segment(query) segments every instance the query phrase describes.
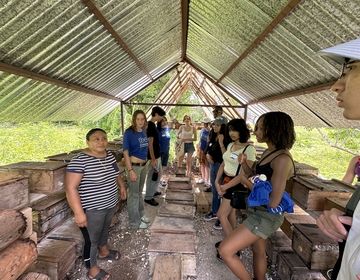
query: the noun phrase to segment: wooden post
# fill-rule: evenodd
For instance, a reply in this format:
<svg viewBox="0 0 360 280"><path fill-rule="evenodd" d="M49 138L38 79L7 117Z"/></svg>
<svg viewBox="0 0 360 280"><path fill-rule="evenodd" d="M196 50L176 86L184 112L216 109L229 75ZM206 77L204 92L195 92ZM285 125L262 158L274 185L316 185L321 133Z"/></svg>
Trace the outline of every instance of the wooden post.
<svg viewBox="0 0 360 280"><path fill-rule="evenodd" d="M124 111L123 113L124 109L123 103L121 100L120 105L121 121L120 119L121 123L121 131L123 135L124 133Z"/></svg>

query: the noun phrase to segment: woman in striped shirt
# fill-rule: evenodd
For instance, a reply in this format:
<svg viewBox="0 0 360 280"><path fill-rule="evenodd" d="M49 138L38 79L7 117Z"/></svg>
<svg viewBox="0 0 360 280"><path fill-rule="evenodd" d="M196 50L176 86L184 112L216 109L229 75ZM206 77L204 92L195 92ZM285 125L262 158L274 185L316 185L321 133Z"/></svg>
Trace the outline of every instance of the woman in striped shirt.
<svg viewBox="0 0 360 280"><path fill-rule="evenodd" d="M126 199L126 189L123 181L119 174L119 170L114 157L106 148L108 143L106 132L99 128L94 128L89 131L86 136L86 140L88 147L71 160L66 170L65 184L67 199L70 206L74 213L75 221L79 227L84 237L85 242L83 255L86 267L88 268L88 278L105 280L110 278L110 274L99 268L97 264L97 259L118 260L120 257L120 253L114 250L110 250L107 243L108 237L108 230L113 216L116 210L116 206L119 200L118 186L120 186L120 193L121 199Z"/></svg>

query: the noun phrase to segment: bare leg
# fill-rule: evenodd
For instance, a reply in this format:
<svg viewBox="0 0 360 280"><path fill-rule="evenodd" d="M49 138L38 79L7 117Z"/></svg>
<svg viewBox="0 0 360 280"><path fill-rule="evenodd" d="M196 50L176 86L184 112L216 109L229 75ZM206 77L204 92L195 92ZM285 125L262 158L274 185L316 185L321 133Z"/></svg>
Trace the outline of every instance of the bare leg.
<svg viewBox="0 0 360 280"><path fill-rule="evenodd" d="M232 229L235 229L237 224L236 211L236 209L232 208L231 207L231 211L228 217L229 219L229 221L232 227Z"/></svg>
<svg viewBox="0 0 360 280"><path fill-rule="evenodd" d="M191 174L192 160L192 153L187 153L186 166L186 173L188 174L186 174L189 178Z"/></svg>
<svg viewBox="0 0 360 280"><path fill-rule="evenodd" d="M254 276L257 279L265 279L266 269L267 269L266 248L266 241L263 239L259 239L252 245L253 255Z"/></svg>
<svg viewBox="0 0 360 280"><path fill-rule="evenodd" d="M217 213L217 216L219 219L223 229L225 237L229 236L231 232L232 232L234 228L232 224L230 223L229 218L231 212L233 208L230 205L230 200L228 199L223 198L221 201L221 203L219 209Z"/></svg>
<svg viewBox="0 0 360 280"><path fill-rule="evenodd" d="M223 259L226 264L230 269L239 279L244 280L251 280L250 273L246 269L240 259L236 256L236 252L240 250L244 249L259 240L260 238L252 233L252 232L243 225L241 225L233 231L229 236L222 241L219 248L219 252ZM256 279L262 279L261 277Z"/></svg>
<svg viewBox="0 0 360 280"><path fill-rule="evenodd" d="M178 162L178 168L181 168L184 157L184 155L180 156L179 155Z"/></svg>

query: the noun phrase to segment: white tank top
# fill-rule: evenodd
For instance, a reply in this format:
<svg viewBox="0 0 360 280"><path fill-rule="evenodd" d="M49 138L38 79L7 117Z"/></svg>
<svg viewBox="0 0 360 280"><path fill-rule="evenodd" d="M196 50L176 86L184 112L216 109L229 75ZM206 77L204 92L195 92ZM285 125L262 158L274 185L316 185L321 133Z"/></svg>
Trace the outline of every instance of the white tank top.
<svg viewBox="0 0 360 280"><path fill-rule="evenodd" d="M193 138L193 127L191 127L190 131L186 131L184 126L183 128L182 126L180 137L182 139L186 139ZM183 143L191 143L194 141L186 141Z"/></svg>

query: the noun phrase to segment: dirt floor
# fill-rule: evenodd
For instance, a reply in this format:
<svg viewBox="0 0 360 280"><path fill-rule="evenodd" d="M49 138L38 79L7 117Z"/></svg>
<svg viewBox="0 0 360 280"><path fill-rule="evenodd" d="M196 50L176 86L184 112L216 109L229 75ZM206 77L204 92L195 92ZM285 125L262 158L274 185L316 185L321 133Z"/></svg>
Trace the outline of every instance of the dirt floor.
<svg viewBox="0 0 360 280"><path fill-rule="evenodd" d="M109 272L112 276L112 280L147 280L151 279L150 272L149 256L147 253L147 249L149 242L150 234L149 230L129 230L128 225L128 220L126 207L124 207L121 212L117 214L118 223L111 228L109 244L113 248L121 251L121 258L117 261L99 261L99 266ZM197 240L197 253L196 258L197 278L189 277L188 280L196 279L201 280L230 280L237 279L226 266L223 262L217 260L214 245L216 242L222 239L222 231L212 229L213 222L207 222L203 220L203 215L197 213L195 219L195 225ZM86 279L86 270L79 258L74 271L68 275L68 279L73 280L81 280ZM245 263L249 270L251 270L252 262L252 254L250 248L241 252L241 258ZM157 213L159 207L155 207L145 204L145 214L153 220ZM274 269L270 268L266 279L278 280ZM164 198L162 197L157 199L160 203L164 203Z"/></svg>

